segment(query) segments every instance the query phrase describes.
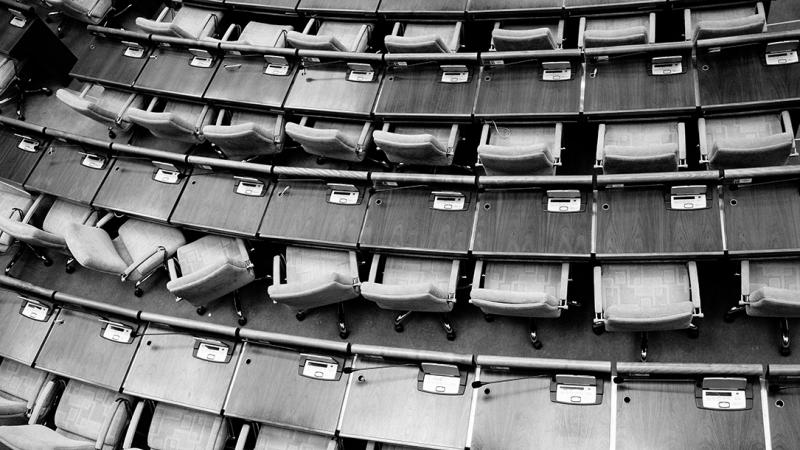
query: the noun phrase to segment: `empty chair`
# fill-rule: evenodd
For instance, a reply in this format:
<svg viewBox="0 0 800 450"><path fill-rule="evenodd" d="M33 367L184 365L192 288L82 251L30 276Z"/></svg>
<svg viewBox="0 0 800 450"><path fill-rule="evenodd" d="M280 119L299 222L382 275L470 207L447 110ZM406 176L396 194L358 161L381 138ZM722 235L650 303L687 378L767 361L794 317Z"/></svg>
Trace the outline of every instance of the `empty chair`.
<svg viewBox="0 0 800 450"><path fill-rule="evenodd" d="M0 55L0 93L3 97L0 101L0 106L14 101L16 107L16 115L18 120L25 120L24 109L24 105L26 97L36 94L52 95L52 91L46 87L32 87L30 79L22 77L21 74L24 70L24 61L16 60L4 55Z"/></svg>
<svg viewBox="0 0 800 450"><path fill-rule="evenodd" d="M229 437L228 427L225 418L222 416L162 403L158 403L154 408L147 433L147 447L151 450L187 450L191 449L214 450L223 450ZM147 402L141 401L137 403L123 443L123 450L136 450L131 448L137 430Z"/></svg>
<svg viewBox="0 0 800 450"><path fill-rule="evenodd" d="M294 31L287 31L286 39L291 46L298 49L349 52L361 53L366 51L369 45L369 41L373 26L369 24L353 22L312 19L311 18L307 24L302 33Z"/></svg>
<svg viewBox="0 0 800 450"><path fill-rule="evenodd" d="M121 441L129 416L130 401L129 397L104 388L97 387L70 379L59 401L54 416L55 430L40 424L33 423L34 415L28 425L6 426L0 427L0 443L14 450L47 449L91 450L98 449L110 450L117 447ZM54 389L50 381L44 389Z"/></svg>
<svg viewBox="0 0 800 450"><path fill-rule="evenodd" d="M141 286L148 279L186 242L182 232L177 228L129 218L117 231L118 235L114 239L103 227L104 221L98 222L98 226L91 226L74 223L67 224L64 231L64 238L71 254L81 266L101 272L119 275L122 281L130 280L136 282L134 292L137 297L143 294Z"/></svg>
<svg viewBox="0 0 800 450"><path fill-rule="evenodd" d="M360 282L356 255L354 251L333 250L288 246L285 253L285 263L282 255L275 255L273 263L273 284L268 289L269 297L276 303L283 304L295 311L298 320L304 320L307 310L336 303L338 307L338 327L340 337L344 339L349 333L345 321L342 302L359 297Z"/></svg>
<svg viewBox="0 0 800 450"><path fill-rule="evenodd" d="M64 88L56 91L57 98L75 111L96 121L108 125L109 137L114 139L117 131L128 131L132 125L127 114L128 108L142 108L144 105L142 97L136 94L103 87L102 85L87 83L80 92Z"/></svg>
<svg viewBox="0 0 800 450"><path fill-rule="evenodd" d="M788 323L787 318L795 318L800 317L800 263L796 260L760 260L749 261L745 260L740 263L741 289L741 295L739 305L730 309L725 315L725 322L732 322L737 315L745 312L748 316L778 318L780 326L780 334L779 347L781 355L787 356L791 353Z"/></svg>
<svg viewBox="0 0 800 450"><path fill-rule="evenodd" d="M564 20L559 20L557 24L549 25L544 24L540 25L511 22L511 23L496 22L492 31L490 50L502 51L510 51L549 50L561 48L563 39L564 27Z"/></svg>
<svg viewBox="0 0 800 450"><path fill-rule="evenodd" d="M339 446L336 438L311 433L307 431L286 429L265 424L257 424L257 436L253 449L254 450L293 449L312 450L338 450ZM245 443L250 436L251 430L251 425L247 423L242 426L241 431L237 440L237 450L244 447Z"/></svg>
<svg viewBox="0 0 800 450"><path fill-rule="evenodd" d="M454 53L459 50L462 30L462 22L446 23L407 23L395 22L391 35L385 36L384 43L388 52L393 53Z"/></svg>
<svg viewBox="0 0 800 450"><path fill-rule="evenodd" d="M595 167L608 174L621 173L661 172L676 171L680 168L686 168L686 145L685 124L681 122L642 122L638 123L616 123L600 124L598 132Z"/></svg>
<svg viewBox="0 0 800 450"><path fill-rule="evenodd" d="M202 132L205 126L211 124L212 114L208 105L196 104L170 100L165 102L160 107L158 98L153 98L146 109L130 108L127 113L130 121L149 130L154 136L162 138L176 140L181 142L194 143L204 142L205 138Z"/></svg>
<svg viewBox="0 0 800 450"><path fill-rule="evenodd" d="M241 326L247 323L239 302L237 290L255 280L254 267L250 260L244 241L240 239L212 235L208 235L178 248L176 256L168 261L170 280L167 284L167 289L180 300L184 300L197 307L197 313L201 315L207 311L207 307L228 293L234 292L234 304Z"/></svg>
<svg viewBox="0 0 800 450"><path fill-rule="evenodd" d="M557 166L561 166L561 144L563 127L561 123L545 125L511 125L488 123L483 126L478 150L478 165L483 167L487 175L554 175Z"/></svg>
<svg viewBox="0 0 800 450"><path fill-rule="evenodd" d="M339 120L317 119L310 119L304 116L299 124L291 123L286 124L286 133L295 141L300 144L305 152L320 157L355 162L363 161L372 143L373 127L372 122L352 122Z"/></svg>
<svg viewBox="0 0 800 450"><path fill-rule="evenodd" d="M23 190L0 181L0 217L8 220L21 222L25 220L27 214L34 202L34 197L30 194ZM6 252L13 241L13 237L9 234L4 232L0 232L0 252Z"/></svg>
<svg viewBox="0 0 800 450"><path fill-rule="evenodd" d="M377 148L382 151L390 162L397 164L406 164L430 166L448 166L452 164L457 145L459 141L459 127L455 124L450 126L442 125L419 126L415 125L397 125L393 126L386 122L381 130L376 130L373 135Z"/></svg>
<svg viewBox="0 0 800 450"><path fill-rule="evenodd" d="M158 17L154 20L141 17L136 18L136 25L147 33L191 39L201 39L213 36L223 16L223 12L184 5L179 10L167 7L163 8Z"/></svg>
<svg viewBox="0 0 800 450"><path fill-rule="evenodd" d="M99 24L111 13L114 8L114 4L113 0L46 0L46 3L56 10L67 16L84 23L93 24Z"/></svg>
<svg viewBox="0 0 800 450"><path fill-rule="evenodd" d="M655 12L648 15L591 18L581 17L579 27L578 46L582 48L655 43Z"/></svg>
<svg viewBox="0 0 800 450"><path fill-rule="evenodd" d="M609 264L594 267L594 289L595 317L592 328L597 335L604 331L617 332L641 332L640 356L643 361L647 359L647 332L655 331L689 329L689 337L697 337L699 332L692 320L696 317L702 317L697 269L695 261L686 263L657 263Z"/></svg>
<svg viewBox="0 0 800 450"><path fill-rule="evenodd" d="M423 312L440 313L442 317L442 324L448 340L455 340L456 334L448 316L456 301L455 297L460 266L460 261L431 258L374 254L372 258L368 282L362 283L361 292L363 298L375 302L380 308L402 312L394 319L395 330L401 333L404 329L404 321L414 312Z"/></svg>
<svg viewBox="0 0 800 450"><path fill-rule="evenodd" d="M27 423L38 396L48 378L48 373L8 359L3 359L0 363L0 426L19 425Z"/></svg>
<svg viewBox="0 0 800 450"><path fill-rule="evenodd" d="M273 47L277 47L281 48L286 47L287 42L286 39L287 33L294 30L294 27L290 25L277 25L253 21L249 21L241 31L235 43L257 46Z"/></svg>
<svg viewBox="0 0 800 450"><path fill-rule="evenodd" d="M40 249L52 249L70 255L66 264L67 272L71 272L73 260L69 252L64 235L65 230L69 224L75 223L80 225L95 226L98 221L99 216L95 210L86 206L59 199L54 199L39 195L30 210L21 221L5 217L0 217L0 230L22 244L6 266L5 271L7 276L27 248L48 267L53 261Z"/></svg>
<svg viewBox="0 0 800 450"><path fill-rule="evenodd" d="M549 263L505 262L485 261L479 260L476 265L470 297L470 302L482 310L487 320L491 320L493 316L529 317L529 337L535 349L542 348L535 325L534 318L559 318L563 309L567 309L567 292L569 277L569 264Z"/></svg>
<svg viewBox="0 0 800 450"><path fill-rule="evenodd" d="M750 114L725 117L698 118L699 145L701 156L701 163L707 163L710 169L721 169L785 165L789 157L797 155L794 139L794 132L788 110L780 113Z"/></svg>
<svg viewBox="0 0 800 450"><path fill-rule="evenodd" d="M216 124L203 126L202 135L214 145L225 158L237 160L242 160L261 155L273 155L281 152L284 144L284 120L282 114L251 112L247 111L231 111L223 109L218 114Z"/></svg>
<svg viewBox="0 0 800 450"><path fill-rule="evenodd" d="M730 6L702 9L684 9L684 16L685 38L689 40L707 39L738 35L759 33L767 31L766 14L762 3L758 1L755 5L745 6Z"/></svg>

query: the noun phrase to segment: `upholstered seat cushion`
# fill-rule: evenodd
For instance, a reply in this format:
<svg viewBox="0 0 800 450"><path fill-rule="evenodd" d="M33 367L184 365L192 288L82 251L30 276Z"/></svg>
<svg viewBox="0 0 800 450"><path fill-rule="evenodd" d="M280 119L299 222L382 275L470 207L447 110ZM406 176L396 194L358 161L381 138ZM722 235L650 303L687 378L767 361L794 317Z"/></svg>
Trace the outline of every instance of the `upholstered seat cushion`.
<svg viewBox="0 0 800 450"><path fill-rule="evenodd" d="M118 275L124 272L129 263L121 257L117 247L107 232L101 228L73 223L66 226L64 233L64 238L70 251L80 265L99 271Z"/></svg>
<svg viewBox="0 0 800 450"><path fill-rule="evenodd" d="M283 26L251 21L244 27L237 41L250 45L272 47L285 47L286 43L286 34L295 28L289 25Z"/></svg>
<svg viewBox="0 0 800 450"><path fill-rule="evenodd" d="M478 148L478 155L488 175L553 175L554 159L550 151L549 145L544 143L534 143L526 145L499 145L481 144Z"/></svg>
<svg viewBox="0 0 800 450"><path fill-rule="evenodd" d="M384 39L385 46L390 53L449 53L450 49L440 36L431 34L430 35L412 36L401 36L387 35Z"/></svg>
<svg viewBox="0 0 800 450"><path fill-rule="evenodd" d="M169 102L162 112L147 111L137 108L131 108L128 112L129 119L134 123L150 130L154 136L193 143L205 140L197 132L210 123L211 115L206 113L204 117L200 117L203 112L203 106L179 102Z"/></svg>
<svg viewBox="0 0 800 450"><path fill-rule="evenodd" d="M716 168L731 168L785 165L792 149L793 135L788 132L784 132L763 137L753 138L722 138L715 141L710 153L709 162Z"/></svg>
<svg viewBox="0 0 800 450"><path fill-rule="evenodd" d="M273 133L273 129L254 122L226 125L208 125L203 128L203 134L207 140L217 145L230 158L245 157L260 154L274 154L280 151L280 147L275 145L275 137Z"/></svg>
<svg viewBox="0 0 800 450"><path fill-rule="evenodd" d="M200 39L211 35L214 33L223 13L219 11L208 10L185 5L176 11L172 10L167 15L165 22L160 22L140 17L136 19L136 24L146 32L155 34L168 35L190 39Z"/></svg>
<svg viewBox="0 0 800 450"><path fill-rule="evenodd" d="M800 317L800 291L795 290L766 286L764 286L750 293L746 313L751 316L768 317Z"/></svg>
<svg viewBox="0 0 800 450"><path fill-rule="evenodd" d="M127 108L142 108L144 99L140 96L135 96L129 106L130 93L102 87L96 85L82 98L80 92L67 89L60 89L56 91L56 97L72 109L79 113L102 123L114 124L124 130L131 126L127 113ZM121 120L119 124L116 123L118 116Z"/></svg>
<svg viewBox="0 0 800 450"><path fill-rule="evenodd" d="M515 51L538 50L549 50L557 48L557 44L550 29L546 28L522 29L511 29L497 28L492 31L492 41L497 51Z"/></svg>
<svg viewBox="0 0 800 450"><path fill-rule="evenodd" d="M31 408L47 378L47 373L41 370L35 369L9 359L5 359L0 364L0 425L25 423L27 410Z"/></svg>
<svg viewBox="0 0 800 450"><path fill-rule="evenodd" d="M147 438L147 444L151 450L191 450L195 449L210 450L223 450L228 436L228 428L222 416L191 410L159 402L154 411Z"/></svg>
<svg viewBox="0 0 800 450"><path fill-rule="evenodd" d="M542 292L529 291L523 292L498 289L473 288L470 295L470 302L479 307L484 313L508 316L554 318L559 317L561 313L559 306L561 302L552 295Z"/></svg>
<svg viewBox="0 0 800 450"><path fill-rule="evenodd" d="M652 305L619 304L608 307L604 312L603 316L606 320L606 331L654 331L684 329L688 328L691 323L694 310L691 302L687 298L687 302Z"/></svg>
<svg viewBox="0 0 800 450"><path fill-rule="evenodd" d="M402 134L376 130L373 134L374 139L379 148L384 152L389 160L394 163L417 164L435 166L444 166L452 164L452 155L448 155L446 147L431 134Z"/></svg>
<svg viewBox="0 0 800 450"><path fill-rule="evenodd" d="M304 310L353 299L359 295L355 287L352 275L332 272L327 274L319 274L318 278L300 282L290 282L283 284L274 284L268 287L268 294L273 301L286 305L295 310Z"/></svg>
<svg viewBox="0 0 800 450"><path fill-rule="evenodd" d="M455 299L449 299L447 290L434 284L425 282L399 285L367 282L362 284L361 289L363 297L376 303L380 308L403 311L438 312L447 312L452 310Z"/></svg>
<svg viewBox="0 0 800 450"><path fill-rule="evenodd" d="M26 401L1 391L0 392L0 419L10 416L23 415L26 413L28 407Z"/></svg>
<svg viewBox="0 0 800 450"><path fill-rule="evenodd" d="M346 46L339 41L335 36L329 35L311 35L292 31L287 33L287 40L294 48L310 50L337 51L345 52L348 51Z"/></svg>
<svg viewBox="0 0 800 450"><path fill-rule="evenodd" d="M648 32L646 27L641 25L628 27L611 29L598 29L586 30L584 34L584 47L599 47L625 45L646 44L648 41Z"/></svg>
<svg viewBox="0 0 800 450"><path fill-rule="evenodd" d="M677 143L664 143L662 144L651 144L635 146L617 145L608 145L604 147L603 168L605 173L628 173L677 171L679 163L679 147Z"/></svg>
<svg viewBox="0 0 800 450"><path fill-rule="evenodd" d="M95 441L78 438L76 439L65 436L43 425L36 425L25 425L0 427L0 443L8 446L13 449L38 450L95 450Z"/></svg>
<svg viewBox="0 0 800 450"><path fill-rule="evenodd" d="M291 449L304 450L336 450L338 447L336 439L326 436L314 434L304 431L287 429L261 424L254 450L287 450Z"/></svg>
<svg viewBox="0 0 800 450"><path fill-rule="evenodd" d="M293 123L287 123L286 128L286 132L290 137L301 145L306 152L312 154L323 157L354 162L363 161L366 153L358 150L358 136L352 136L337 129L329 129L308 127Z"/></svg>
<svg viewBox="0 0 800 450"><path fill-rule="evenodd" d="M707 39L738 35L759 33L764 31L766 19L763 15L757 14L747 16L715 20L699 20L695 26L694 33L694 39Z"/></svg>

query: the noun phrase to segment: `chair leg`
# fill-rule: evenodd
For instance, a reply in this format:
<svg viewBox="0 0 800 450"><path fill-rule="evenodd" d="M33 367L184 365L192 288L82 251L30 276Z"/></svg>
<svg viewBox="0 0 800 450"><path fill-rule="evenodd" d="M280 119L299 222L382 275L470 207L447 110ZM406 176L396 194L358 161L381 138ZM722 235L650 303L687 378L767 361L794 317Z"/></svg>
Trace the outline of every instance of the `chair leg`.
<svg viewBox="0 0 800 450"><path fill-rule="evenodd" d="M408 311L403 313L402 313L397 316L394 321L394 327L396 332L403 332L404 330L404 326L403 324L406 319L412 314L412 311Z"/></svg>
<svg viewBox="0 0 800 450"><path fill-rule="evenodd" d="M444 329L446 333L447 340L453 341L456 337L456 333L452 325L448 314L442 314L441 322Z"/></svg>
<svg viewBox="0 0 800 450"><path fill-rule="evenodd" d="M337 323L339 335L340 339L347 339L350 333L346 323L344 307L343 302L339 302L337 306L337 319L338 323Z"/></svg>
<svg viewBox="0 0 800 450"><path fill-rule="evenodd" d="M44 266L48 267L52 265L52 260L43 253L38 249L35 247L30 245L26 245L27 248L30 249L33 254L40 260L41 260Z"/></svg>
<svg viewBox="0 0 800 450"><path fill-rule="evenodd" d="M233 302L236 313L238 317L238 323L241 327L247 324L247 318L245 317L241 303L238 289L233 292Z"/></svg>
<svg viewBox="0 0 800 450"><path fill-rule="evenodd" d="M784 318L779 319L780 327L780 354L783 356L789 356L791 352L789 332L788 319Z"/></svg>
<svg viewBox="0 0 800 450"><path fill-rule="evenodd" d="M746 309L746 305L740 305L731 308L725 313L723 318L724 322L728 323L732 323L735 319L735 318L744 313Z"/></svg>
<svg viewBox="0 0 800 450"><path fill-rule="evenodd" d="M529 320L529 337L534 348L535 349L541 349L543 346L542 342L539 339L537 332L535 320L531 317Z"/></svg>
<svg viewBox="0 0 800 450"><path fill-rule="evenodd" d="M301 310L296 312L295 316L297 321L303 321L306 317L306 312L305 310Z"/></svg>
<svg viewBox="0 0 800 450"><path fill-rule="evenodd" d="M151 270L140 279L136 281L134 291L134 296L141 297L143 294L143 290L141 286L155 274L162 266L157 266Z"/></svg>
<svg viewBox="0 0 800 450"><path fill-rule="evenodd" d="M5 269L5 275L9 276L11 271L22 255L24 253L25 247L24 245L19 245L16 252L12 256Z"/></svg>
<svg viewBox="0 0 800 450"><path fill-rule="evenodd" d="M66 273L73 273L75 269L75 258L71 256L69 256L67 260L65 265L65 269Z"/></svg>
<svg viewBox="0 0 800 450"><path fill-rule="evenodd" d="M688 326L687 333L689 338L695 339L699 337L699 327L693 323L690 323L689 328Z"/></svg>
<svg viewBox="0 0 800 450"><path fill-rule="evenodd" d="M640 351L640 358L642 362L646 362L647 358L648 348L648 337L646 332L642 332L641 334Z"/></svg>

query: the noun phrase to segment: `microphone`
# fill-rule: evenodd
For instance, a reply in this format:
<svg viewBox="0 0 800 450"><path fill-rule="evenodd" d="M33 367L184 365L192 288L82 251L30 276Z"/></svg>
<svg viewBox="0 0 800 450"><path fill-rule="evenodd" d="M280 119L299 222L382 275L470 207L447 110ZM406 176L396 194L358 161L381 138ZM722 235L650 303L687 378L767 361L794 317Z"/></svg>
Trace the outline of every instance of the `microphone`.
<svg viewBox="0 0 800 450"><path fill-rule="evenodd" d="M550 374L540 374L529 376L505 379L501 380L489 381L486 382L482 381L473 381L471 385L472 389L477 389L486 386L499 383L503 383L523 380L539 378L550 378L553 376ZM492 392L488 388L484 390L484 395L488 395Z"/></svg>
<svg viewBox="0 0 800 450"><path fill-rule="evenodd" d="M342 371L345 374L351 374L357 372L375 370L382 369L399 367L408 366L419 367L418 363L406 363L400 364L377 366L359 368L347 367L343 368ZM361 374L357 379L358 382L365 382L366 378Z"/></svg>

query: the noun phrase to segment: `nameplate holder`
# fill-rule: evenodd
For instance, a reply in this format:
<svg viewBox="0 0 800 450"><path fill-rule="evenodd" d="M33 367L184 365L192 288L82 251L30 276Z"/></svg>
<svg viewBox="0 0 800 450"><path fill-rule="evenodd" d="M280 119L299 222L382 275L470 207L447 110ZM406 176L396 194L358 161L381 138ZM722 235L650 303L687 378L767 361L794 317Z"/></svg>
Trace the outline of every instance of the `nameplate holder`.
<svg viewBox="0 0 800 450"><path fill-rule="evenodd" d="M320 58L315 57L303 56L302 59L303 62L309 64L316 64L321 62Z"/></svg>
<svg viewBox="0 0 800 450"><path fill-rule="evenodd" d="M19 297L23 300L19 312L19 314L29 319L40 322L47 322L50 318L53 311L52 307L40 302L24 297Z"/></svg>
<svg viewBox="0 0 800 450"><path fill-rule="evenodd" d="M503 60L488 60L487 63L491 66L501 66L505 65L505 61Z"/></svg>
<svg viewBox="0 0 800 450"><path fill-rule="evenodd" d="M359 189L355 185L336 183L327 183L328 191L327 202L330 203L340 205L356 205L361 203L361 197Z"/></svg>
<svg viewBox="0 0 800 450"><path fill-rule="evenodd" d="M787 40L789 41L771 42L766 45L765 60L766 65L769 66L793 64L798 62L798 54L797 50L800 45L800 41L796 40Z"/></svg>
<svg viewBox="0 0 800 450"><path fill-rule="evenodd" d="M418 375L418 390L424 392L441 395L462 395L465 391L467 375L466 372L461 372L458 367L454 365L434 363L422 363Z"/></svg>
<svg viewBox="0 0 800 450"><path fill-rule="evenodd" d="M182 172L173 164L164 162L152 161L152 163L155 167L153 178L155 181L167 184L178 184L182 176Z"/></svg>
<svg viewBox="0 0 800 450"><path fill-rule="evenodd" d="M27 20L23 12L18 10L9 8L8 10L12 17L9 23L13 26L19 28L23 28L27 25Z"/></svg>
<svg viewBox="0 0 800 450"><path fill-rule="evenodd" d="M753 403L753 389L752 384L748 382L746 378L706 377L695 388L696 406L701 409L705 409L723 411L739 411L752 409Z"/></svg>
<svg viewBox="0 0 800 450"><path fill-rule="evenodd" d="M145 48L136 42L122 41L122 44L127 46L123 54L126 57L139 59L144 57Z"/></svg>
<svg viewBox="0 0 800 450"><path fill-rule="evenodd" d="M234 190L236 194L253 197L261 197L265 195L266 191L265 183L258 179L246 177L234 176L236 181Z"/></svg>
<svg viewBox="0 0 800 450"><path fill-rule="evenodd" d="M347 63L348 70L347 75L347 80L357 82L370 82L374 81L375 77L375 70L371 65L363 63Z"/></svg>
<svg viewBox="0 0 800 450"><path fill-rule="evenodd" d="M571 213L580 212L584 209L582 204L580 191L576 190L548 190L546 194L547 204L546 211L554 213Z"/></svg>
<svg viewBox="0 0 800 450"><path fill-rule="evenodd" d="M585 375L558 374L551 379L550 392L551 402L574 405L597 405L602 403L603 389L603 381L593 376Z"/></svg>
<svg viewBox="0 0 800 450"><path fill-rule="evenodd" d="M676 210L693 210L706 209L708 206L708 188L703 185L695 185L693 186L673 186L670 190L670 204L669 209Z"/></svg>
<svg viewBox="0 0 800 450"><path fill-rule="evenodd" d="M401 68L406 68L408 65L409 64L405 61L390 61L389 64L391 67L400 69Z"/></svg>
<svg viewBox="0 0 800 450"><path fill-rule="evenodd" d="M18 145L17 144L18 149L22 150L27 152L34 153L38 152L40 143L36 140L32 138L25 136L18 136L22 138Z"/></svg>
<svg viewBox="0 0 800 450"><path fill-rule="evenodd" d="M469 71L466 65L441 65L442 74L441 77L441 82L454 84L457 83L465 83L469 81Z"/></svg>
<svg viewBox="0 0 800 450"><path fill-rule="evenodd" d="M100 319L100 322L104 324L101 330L101 337L110 341L123 344L128 344L132 343L135 336L134 329L130 326L117 322Z"/></svg>
<svg viewBox="0 0 800 450"><path fill-rule="evenodd" d="M572 67L570 62L566 61L550 61L542 63L542 81L561 81L570 80L572 77Z"/></svg>
<svg viewBox="0 0 800 450"><path fill-rule="evenodd" d="M232 354L232 348L227 344L223 342L214 340L195 338L193 357L206 361L216 363L227 363L231 360Z"/></svg>
<svg viewBox="0 0 800 450"><path fill-rule="evenodd" d="M288 75L290 70L290 66L289 62L286 58L278 56L271 56L265 55L264 57L266 65L264 71L265 74L277 76L284 76Z"/></svg>
<svg viewBox="0 0 800 450"><path fill-rule="evenodd" d="M651 60L651 74L655 76L663 76L674 75L683 73L683 60L682 56L678 55L676 56L669 56L653 57Z"/></svg>
<svg viewBox="0 0 800 450"><path fill-rule="evenodd" d="M99 170L104 168L107 160L104 156L91 153L86 153L80 152L83 156L81 163L81 165L91 169Z"/></svg>
<svg viewBox="0 0 800 450"><path fill-rule="evenodd" d="M329 381L337 381L341 378L343 367L343 361L333 357L323 355L305 354L300 354L299 368L298 375L316 380Z"/></svg>
<svg viewBox="0 0 800 450"><path fill-rule="evenodd" d="M452 191L435 191L430 194L429 203L431 208L436 210L447 211L461 211L466 210L467 204L467 200L464 193Z"/></svg>
<svg viewBox="0 0 800 450"><path fill-rule="evenodd" d="M190 66L200 68L209 68L213 65L214 59L212 54L206 50L200 49L189 49L189 52L194 56L190 62Z"/></svg>

